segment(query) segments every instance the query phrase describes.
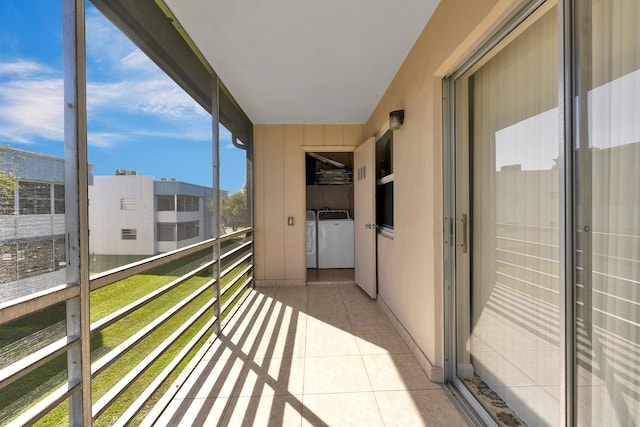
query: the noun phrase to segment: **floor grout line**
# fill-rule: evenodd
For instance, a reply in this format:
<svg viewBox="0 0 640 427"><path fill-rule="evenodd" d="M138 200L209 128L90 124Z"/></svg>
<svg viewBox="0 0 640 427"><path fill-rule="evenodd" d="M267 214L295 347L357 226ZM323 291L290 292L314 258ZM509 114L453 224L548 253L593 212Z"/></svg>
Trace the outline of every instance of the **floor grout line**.
<svg viewBox="0 0 640 427"><path fill-rule="evenodd" d="M261 360L259 377L254 384L250 386L247 392L256 393L249 396L233 395L225 399L255 399L258 403L265 399L272 399L284 396L288 398L296 396L300 405L300 424L322 422L323 412L316 412L305 405L305 397L318 396L327 396L326 398L310 399L307 403L313 407L314 402L340 402L340 396L346 397L350 395L363 397L352 397L348 402L365 402L371 417L378 419L381 425L386 426L383 416L382 405L388 397L378 397L377 393L389 393L398 392L411 393L417 391L428 391L432 388L410 388L398 386L388 390L374 390L374 380L386 372L380 371L380 365L376 362L371 365L372 371L367 368L366 359L376 356L384 356L393 358L395 354L410 355L415 358L409 348L404 348L402 353L391 353L396 347L395 339L381 332L388 331L397 335L402 343L402 338L396 329L380 328L378 321L358 318L358 322L364 324L370 323L373 328L369 329L355 330L352 318L349 314L351 308L357 307L359 302L364 306L369 302L356 292L360 289L352 282L348 284L332 284L324 290L305 287L303 289L290 287L279 287L270 295L265 295L268 305L276 304L277 310L284 310L286 306L290 306L294 311L295 315L288 314L283 317L281 323L275 322L272 318L278 313L272 313L267 317L260 316L260 311L255 313L247 311L251 315L260 317L258 321L264 325L261 333L242 333L246 340L256 340L247 354L248 358L244 363L251 365ZM343 358L348 358L356 370L361 370L357 365L358 361L362 364L363 374L353 377L349 374L349 379L337 386L323 378L325 371L319 371L316 366L322 366L323 362L314 362L313 359L332 359L336 362L324 362L328 366L332 366ZM336 323L339 315L319 316L317 320L329 326L313 333L309 331L310 309L320 307L315 303L325 299L330 302L327 306L335 305L339 313L347 312L346 322ZM282 378L276 366L276 374L268 373L273 360L289 361L290 366L288 380L293 379L294 383L270 384L274 381L281 382ZM267 337L269 341L274 340L271 353L256 357L263 352L252 348ZM238 407L224 403L220 411L222 420L237 416ZM313 338L314 348L309 347L309 339L315 335L325 335L329 347L336 341L335 347L325 355L321 354L326 350L322 346L322 341ZM283 337L275 338L282 335L288 335L284 341L297 343L299 339L303 339L304 352L293 352L294 344L288 343L284 349L279 349ZM242 391L243 384L238 383L233 387L233 391ZM262 395L269 388L274 388L273 395ZM242 329L253 330L257 325L248 324ZM304 327L302 333L297 329L301 326L296 322L304 322ZM239 317L233 320L240 327L243 323ZM343 347L346 354L331 354L331 351L343 351ZM361 342L359 332L370 331L369 335L365 332ZM386 316L383 310L376 306L379 310L378 315ZM336 417L336 412L329 412L327 420L332 416ZM292 372L298 372L303 378L293 376ZM340 391L323 391L342 388L346 390ZM186 398L194 401L207 398ZM366 375L367 380L366 385L361 375ZM312 361L311 365L306 364L308 358ZM386 387L386 381L378 386ZM301 390L294 394L289 390ZM309 390L310 386L316 389L320 391ZM332 320L336 325L346 323L341 326L332 325ZM351 340L356 341L353 349ZM373 408L374 404L377 411L377 417ZM319 355L310 354L311 350ZM280 362L277 366L282 366L284 362ZM295 370L292 368L296 360ZM314 299L310 297L314 293ZM241 340L236 346L245 340ZM274 390L277 385L278 391ZM307 372L310 367L311 371ZM260 387L256 388L261 383Z"/></svg>

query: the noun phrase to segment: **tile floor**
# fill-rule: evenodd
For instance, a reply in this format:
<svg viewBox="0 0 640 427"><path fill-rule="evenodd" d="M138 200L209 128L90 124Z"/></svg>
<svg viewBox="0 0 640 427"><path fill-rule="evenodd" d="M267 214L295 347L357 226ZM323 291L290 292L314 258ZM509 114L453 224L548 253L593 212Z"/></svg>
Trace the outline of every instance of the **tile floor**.
<svg viewBox="0 0 640 427"><path fill-rule="evenodd" d="M429 380L380 307L354 284L301 286L254 289L239 311L177 394L156 425L188 426L467 426L465 418L441 386Z"/></svg>
<svg viewBox="0 0 640 427"><path fill-rule="evenodd" d="M307 283L315 285L322 284L328 285L337 283L342 284L353 283L355 279L354 269L307 269Z"/></svg>

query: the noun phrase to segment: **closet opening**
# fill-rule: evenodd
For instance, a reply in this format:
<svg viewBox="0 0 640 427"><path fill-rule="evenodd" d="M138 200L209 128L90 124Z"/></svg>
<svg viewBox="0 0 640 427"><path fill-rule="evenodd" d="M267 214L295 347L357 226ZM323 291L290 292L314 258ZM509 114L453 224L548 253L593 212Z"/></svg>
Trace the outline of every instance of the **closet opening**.
<svg viewBox="0 0 640 427"><path fill-rule="evenodd" d="M354 282L355 243L354 234L353 152L309 152L305 154L306 188L306 250L307 284L321 284L347 282Z"/></svg>

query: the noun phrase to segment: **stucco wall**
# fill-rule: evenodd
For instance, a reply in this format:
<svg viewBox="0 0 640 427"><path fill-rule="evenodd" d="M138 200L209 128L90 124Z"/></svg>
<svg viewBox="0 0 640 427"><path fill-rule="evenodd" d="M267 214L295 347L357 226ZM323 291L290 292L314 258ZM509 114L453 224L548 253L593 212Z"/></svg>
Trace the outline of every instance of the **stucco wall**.
<svg viewBox="0 0 640 427"><path fill-rule="evenodd" d="M155 255L155 249L154 187L153 177L147 176L127 175L129 176L95 176L93 185L89 186L89 198L90 252L94 254L125 255ZM136 200L136 210L121 210L121 198L132 198ZM137 229L137 236L136 240L121 240L121 229Z"/></svg>
<svg viewBox="0 0 640 427"><path fill-rule="evenodd" d="M443 173L442 102L443 77L454 70L492 28L513 6L513 1L477 0L444 0L438 7L377 106L365 126L365 135L373 134L386 123L390 110L405 109L404 127L394 132L394 240L379 236L378 244L388 256L380 256L377 270L394 274L379 273L378 293L433 366L444 367L444 336L443 209L442 177Z"/></svg>
<svg viewBox="0 0 640 427"><path fill-rule="evenodd" d="M359 145L363 140L362 125L255 125L254 131L255 223L255 277L258 285L304 285L306 278L305 237L305 206L306 192L304 147L339 147ZM294 226L288 226L286 220L291 215L294 219Z"/></svg>
<svg viewBox="0 0 640 427"><path fill-rule="evenodd" d="M254 129L255 145L255 175L256 277L258 284L301 284L305 273L304 242L304 174L302 145L335 145L341 134L345 145L356 145L385 127L390 110L405 109L405 125L394 133L394 204L395 228L393 238L379 237L379 294L433 366L444 366L443 248L442 131L442 78L454 70L518 2L514 0L442 0L439 5L357 138L355 127L282 125L256 125ZM287 216L295 216L295 226L287 227ZM346 134L353 134L355 143Z"/></svg>

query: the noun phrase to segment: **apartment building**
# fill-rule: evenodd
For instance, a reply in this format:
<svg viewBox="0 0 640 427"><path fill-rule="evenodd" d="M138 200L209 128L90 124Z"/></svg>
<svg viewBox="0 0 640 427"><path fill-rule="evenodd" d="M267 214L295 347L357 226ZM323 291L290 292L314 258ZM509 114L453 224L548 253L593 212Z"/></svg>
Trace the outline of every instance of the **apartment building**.
<svg viewBox="0 0 640 427"><path fill-rule="evenodd" d="M65 243L65 207L64 158L12 148L4 147L0 151L0 168L7 179L7 186L0 193L0 282L5 283L60 270L66 266ZM92 168L90 164L89 181L93 179Z"/></svg>
<svg viewBox="0 0 640 427"><path fill-rule="evenodd" d="M130 170L117 170L113 176L95 176L93 185L89 187L89 222L92 239L90 250L92 255L152 255L177 249L208 239L212 237L212 218L210 207L213 192L212 188L169 179L156 180L151 176L141 176Z"/></svg>
<svg viewBox="0 0 640 427"><path fill-rule="evenodd" d="M91 255L106 255L146 256L178 249L212 237L210 204L213 192L211 188L169 179L154 180L152 176L139 176L130 171L118 170L114 176L90 176L90 219L92 238ZM15 178L15 183L0 194L0 275L3 283L19 280L61 270L66 266L65 241L65 209L64 158L12 148L4 148L0 154L4 176ZM221 191L222 198L228 193Z"/></svg>

